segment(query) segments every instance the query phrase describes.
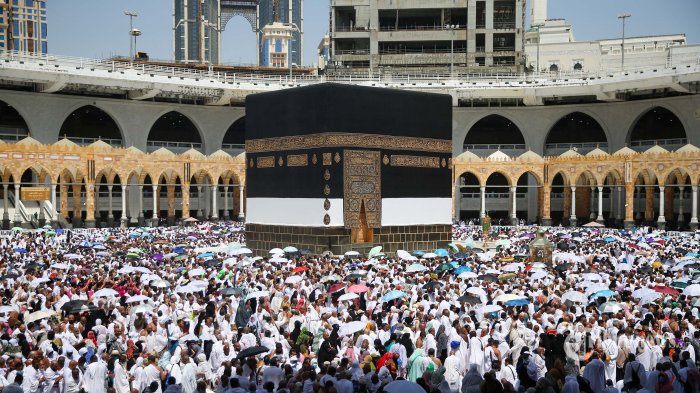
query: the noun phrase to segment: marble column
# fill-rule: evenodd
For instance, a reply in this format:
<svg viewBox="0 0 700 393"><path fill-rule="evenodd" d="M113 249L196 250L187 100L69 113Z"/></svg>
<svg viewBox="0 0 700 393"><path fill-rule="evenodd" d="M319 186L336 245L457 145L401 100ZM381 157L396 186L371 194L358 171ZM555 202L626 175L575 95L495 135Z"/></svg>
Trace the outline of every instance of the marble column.
<svg viewBox="0 0 700 393"><path fill-rule="evenodd" d="M212 185L211 187L212 207L212 211L211 216L212 220L217 220L218 218L218 210L217 201L218 197L217 193L218 189L218 185Z"/></svg>
<svg viewBox="0 0 700 393"><path fill-rule="evenodd" d="M623 197L622 195L623 187L619 186L617 188L617 203L616 220L619 221L622 219L622 201Z"/></svg>
<svg viewBox="0 0 700 393"><path fill-rule="evenodd" d="M649 222L653 221L654 217L654 186L645 186L645 220Z"/></svg>
<svg viewBox="0 0 700 393"><path fill-rule="evenodd" d="M153 184L155 185L152 185L153 199L153 207L152 224L154 227L158 225L158 220L159 212L158 208L159 194L159 190L158 185Z"/></svg>
<svg viewBox="0 0 700 393"><path fill-rule="evenodd" d="M143 204L143 194L144 186L139 184L138 189L138 213L137 217L138 217L137 221L139 226L143 226L145 222L145 220L143 212L144 209Z"/></svg>
<svg viewBox="0 0 700 393"><path fill-rule="evenodd" d="M107 217L108 225L112 226L114 221L113 210L113 187L112 183L107 185L108 195L108 207L107 211L108 213Z"/></svg>
<svg viewBox="0 0 700 393"><path fill-rule="evenodd" d="M571 186L571 207L570 222L570 226L572 227L576 227L577 225L576 208L576 186Z"/></svg>
<svg viewBox="0 0 700 393"><path fill-rule="evenodd" d="M94 228L96 223L95 222L95 204L96 206L95 188L96 188L94 183L89 182L85 184L86 192L86 203L85 201L86 209L86 215L85 226L88 228Z"/></svg>
<svg viewBox="0 0 700 393"><path fill-rule="evenodd" d="M485 196L486 187L481 185L480 190L480 218L484 218L486 214L486 194Z"/></svg>
<svg viewBox="0 0 700 393"><path fill-rule="evenodd" d="M604 222L603 205L603 186L598 186L598 213L596 221L601 223Z"/></svg>
<svg viewBox="0 0 700 393"><path fill-rule="evenodd" d="M698 228L698 186L694 184L691 188L692 193L691 208L691 214L690 227L694 230Z"/></svg>
<svg viewBox="0 0 700 393"><path fill-rule="evenodd" d="M239 217L238 215L239 220L243 221L245 217L244 210L244 188L245 186L241 184L239 188Z"/></svg>
<svg viewBox="0 0 700 393"><path fill-rule="evenodd" d="M592 187L590 188L589 197L590 206L589 209L589 219L591 220L595 220L596 218L596 194L595 196L596 187Z"/></svg>
<svg viewBox="0 0 700 393"><path fill-rule="evenodd" d="M9 199L8 195L9 189L9 185L4 183L3 188L3 227L5 227L9 226Z"/></svg>
<svg viewBox="0 0 700 393"><path fill-rule="evenodd" d="M230 216L229 213L229 208L228 191L229 185L224 183L223 188L223 199L224 205L223 218L224 220L228 220Z"/></svg>
<svg viewBox="0 0 700 393"><path fill-rule="evenodd" d="M198 204L196 213L197 217L201 219L203 215L203 211L201 207L203 198L202 191L202 186L198 184L197 188L198 192L197 199L197 204Z"/></svg>
<svg viewBox="0 0 700 393"><path fill-rule="evenodd" d="M678 191L679 189L679 199L678 220L679 224L685 221L684 212L684 193L685 187L683 186L679 186Z"/></svg>
<svg viewBox="0 0 700 393"><path fill-rule="evenodd" d="M541 224L545 226L549 226L552 224L551 215L551 186L545 184L542 188L542 217Z"/></svg>
<svg viewBox="0 0 700 393"><path fill-rule="evenodd" d="M661 228L665 226L665 191L664 193L665 187L663 186L659 186L659 216L657 221L657 225Z"/></svg>
<svg viewBox="0 0 700 393"><path fill-rule="evenodd" d="M13 225L17 226L21 224L21 216L19 208L20 198L20 184L19 182L15 182L14 189L15 211L14 218L15 224Z"/></svg>
<svg viewBox="0 0 700 393"><path fill-rule="evenodd" d="M511 187L511 196L512 200L511 215L511 224L514 225L518 225L517 210L517 197L516 193L517 191L517 187L513 186L515 187Z"/></svg>
<svg viewBox="0 0 700 393"><path fill-rule="evenodd" d="M57 218L56 194L56 184L51 184L50 188L51 196L51 203L52 207L50 220L52 221L52 225L55 227L56 222Z"/></svg>
<svg viewBox="0 0 700 393"><path fill-rule="evenodd" d="M625 215L624 228L632 228L635 224L634 215L635 187L633 183L626 183L625 186Z"/></svg>
<svg viewBox="0 0 700 393"><path fill-rule="evenodd" d="M166 191L167 189L167 223L171 226L175 224L176 215L175 212L175 185L168 185Z"/></svg>
<svg viewBox="0 0 700 393"><path fill-rule="evenodd" d="M128 227L128 222L127 201L127 197L126 186L123 184L121 184L121 216L120 220L121 224L121 228L125 228Z"/></svg>

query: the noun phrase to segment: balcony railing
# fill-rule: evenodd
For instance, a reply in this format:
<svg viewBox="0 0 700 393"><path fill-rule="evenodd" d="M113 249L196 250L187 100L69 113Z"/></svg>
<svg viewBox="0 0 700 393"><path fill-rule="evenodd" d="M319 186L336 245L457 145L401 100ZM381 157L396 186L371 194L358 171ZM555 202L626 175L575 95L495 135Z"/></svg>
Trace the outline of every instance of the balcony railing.
<svg viewBox="0 0 700 393"><path fill-rule="evenodd" d="M607 142L587 142L583 143L549 143L545 145L545 149L569 149L573 148L582 149L591 149L598 148L605 149L609 146Z"/></svg>
<svg viewBox="0 0 700 393"><path fill-rule="evenodd" d="M651 147L655 145L665 146L668 145L684 145L688 143L686 138L676 138L672 139L665 139L643 140L634 140L629 143L633 147Z"/></svg>
<svg viewBox="0 0 700 393"><path fill-rule="evenodd" d="M68 137L67 139L77 144L82 146L86 146L91 144L99 140L110 145L114 147L122 147L122 140L120 139L105 138L75 137Z"/></svg>
<svg viewBox="0 0 700 393"><path fill-rule="evenodd" d="M196 149L202 149L202 143L192 142L186 142L164 141L147 141L147 147L152 148L159 148L163 147L169 149L187 149L191 148Z"/></svg>
<svg viewBox="0 0 700 393"><path fill-rule="evenodd" d="M245 148L245 144L222 144L221 150L244 150Z"/></svg>
<svg viewBox="0 0 700 393"><path fill-rule="evenodd" d="M463 146L464 150L525 150L526 147L525 144L464 144Z"/></svg>

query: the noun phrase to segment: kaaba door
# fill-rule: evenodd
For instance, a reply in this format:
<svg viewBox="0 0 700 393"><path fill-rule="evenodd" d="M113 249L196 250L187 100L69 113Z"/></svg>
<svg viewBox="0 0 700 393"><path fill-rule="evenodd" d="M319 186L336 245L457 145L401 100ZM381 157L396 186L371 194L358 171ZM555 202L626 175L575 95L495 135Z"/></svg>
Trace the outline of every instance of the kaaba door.
<svg viewBox="0 0 700 393"><path fill-rule="evenodd" d="M352 243L363 243L372 242L373 234L373 228L381 227L381 156L379 151L345 150L343 166L344 176L344 227L352 230Z"/></svg>

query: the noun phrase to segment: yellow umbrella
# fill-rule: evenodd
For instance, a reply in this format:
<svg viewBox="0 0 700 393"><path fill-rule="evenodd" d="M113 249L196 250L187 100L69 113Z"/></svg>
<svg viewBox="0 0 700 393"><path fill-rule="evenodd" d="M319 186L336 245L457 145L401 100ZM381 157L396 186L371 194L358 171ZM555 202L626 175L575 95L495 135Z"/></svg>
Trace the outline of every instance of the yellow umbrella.
<svg viewBox="0 0 700 393"><path fill-rule="evenodd" d="M652 266L652 268L656 269L660 269L662 265L662 263L661 262L657 260L658 261L653 262L651 266Z"/></svg>

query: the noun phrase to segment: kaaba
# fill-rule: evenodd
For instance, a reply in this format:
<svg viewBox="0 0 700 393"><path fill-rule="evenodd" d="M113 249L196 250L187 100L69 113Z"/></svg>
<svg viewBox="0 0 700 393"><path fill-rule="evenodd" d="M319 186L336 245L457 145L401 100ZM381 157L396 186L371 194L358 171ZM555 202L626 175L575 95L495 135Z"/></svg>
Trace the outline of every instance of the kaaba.
<svg viewBox="0 0 700 393"><path fill-rule="evenodd" d="M247 247L263 256L272 248L290 245L319 254L328 250L337 255L351 250L362 251L380 244L386 253L394 253L397 249L430 250L443 246L451 240L451 199L452 101L449 95L405 91L390 89L327 83L251 95L246 98L246 119Z"/></svg>

